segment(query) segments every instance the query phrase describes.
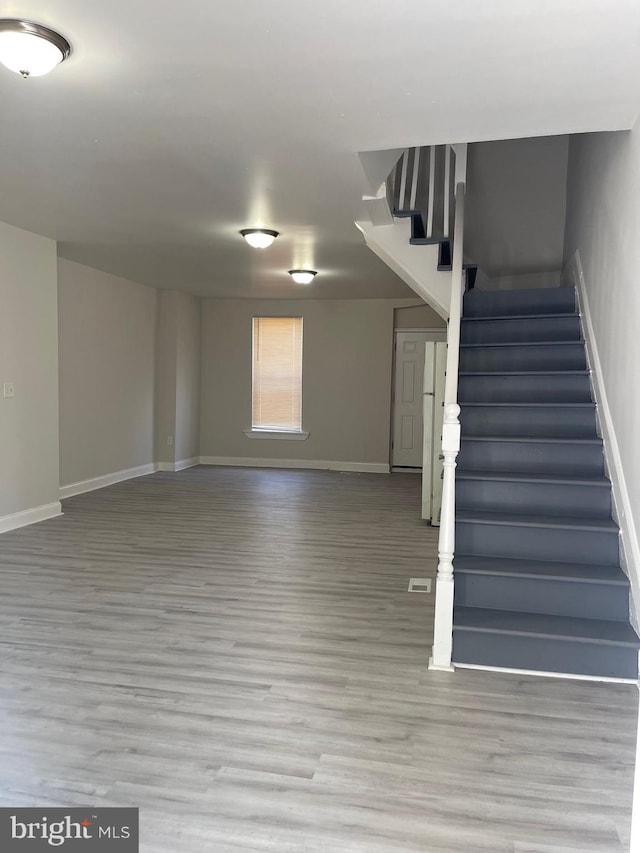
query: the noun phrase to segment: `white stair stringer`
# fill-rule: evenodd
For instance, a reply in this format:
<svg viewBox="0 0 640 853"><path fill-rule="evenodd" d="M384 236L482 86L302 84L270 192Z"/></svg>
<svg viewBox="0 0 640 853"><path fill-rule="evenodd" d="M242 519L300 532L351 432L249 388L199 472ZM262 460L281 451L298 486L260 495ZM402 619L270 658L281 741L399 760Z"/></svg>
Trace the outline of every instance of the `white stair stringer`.
<svg viewBox="0 0 640 853"><path fill-rule="evenodd" d="M358 156L360 160L364 178L368 189L368 194L363 195L363 201L367 214L374 226L388 225L393 223L393 217L390 205L389 191L390 191L389 177L395 168L398 161L406 149L391 149L378 151L360 152Z"/></svg>
<svg viewBox="0 0 640 853"><path fill-rule="evenodd" d="M355 222L356 227L360 230L368 247L402 279L421 298L446 320L448 316L451 296L451 271L437 271L439 247L437 243L429 245L410 245L411 229L410 219L394 219L390 225L375 225L371 222L361 221Z"/></svg>
<svg viewBox="0 0 640 853"><path fill-rule="evenodd" d="M387 182L384 182L379 188L375 195L364 195L362 200L371 223L376 227L389 225L393 224L394 220L389 203Z"/></svg>

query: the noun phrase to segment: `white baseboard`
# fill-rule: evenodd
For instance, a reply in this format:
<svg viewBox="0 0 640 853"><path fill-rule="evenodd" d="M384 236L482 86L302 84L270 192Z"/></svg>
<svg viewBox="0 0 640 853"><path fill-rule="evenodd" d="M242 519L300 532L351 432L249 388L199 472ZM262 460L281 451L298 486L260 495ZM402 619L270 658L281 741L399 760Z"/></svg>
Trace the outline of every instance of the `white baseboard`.
<svg viewBox="0 0 640 853"><path fill-rule="evenodd" d="M567 272L577 291L579 308L587 350L588 364L592 374L594 395L596 400L598 420L604 444L606 463L613 490L614 517L620 528L622 566L630 581L632 593L631 622L637 631L640 626L640 546L623 466L612 417L608 402L601 363L598 351L579 252L577 251L569 262Z"/></svg>
<svg viewBox="0 0 640 853"><path fill-rule="evenodd" d="M200 457L192 457L187 459L176 461L174 471L180 471L200 464Z"/></svg>
<svg viewBox="0 0 640 853"><path fill-rule="evenodd" d="M191 457L191 458L178 461L174 463L161 462L157 463L157 470L163 472L177 472L200 464L200 457Z"/></svg>
<svg viewBox="0 0 640 853"><path fill-rule="evenodd" d="M60 499L64 499L95 490L130 479L147 475L155 472L159 469L156 463L150 463L148 464L118 471L90 479L74 483L60 487Z"/></svg>
<svg viewBox="0 0 640 853"><path fill-rule="evenodd" d="M16 513L0 517L0 534L19 528L63 515L60 500Z"/></svg>
<svg viewBox="0 0 640 853"><path fill-rule="evenodd" d="M388 464L378 463L349 462L312 460L236 457L200 456L200 464L236 467L253 467L303 469L326 470L362 473L389 473L390 469Z"/></svg>

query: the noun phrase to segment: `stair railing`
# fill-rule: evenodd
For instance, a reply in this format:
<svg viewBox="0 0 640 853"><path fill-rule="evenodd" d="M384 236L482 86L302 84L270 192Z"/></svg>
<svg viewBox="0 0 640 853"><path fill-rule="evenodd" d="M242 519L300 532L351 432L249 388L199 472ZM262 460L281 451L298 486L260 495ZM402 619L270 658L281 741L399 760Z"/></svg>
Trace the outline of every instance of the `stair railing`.
<svg viewBox="0 0 640 853"><path fill-rule="evenodd" d="M457 401L460 334L464 285L463 251L467 145L456 145L455 188L455 218L452 263L452 283L447 342L447 353L442 441L443 469L443 485L441 518L439 535L434 626L434 640L429 665L430 669L452 671L452 648L454 585L455 528L455 476L456 462L460 447L460 408Z"/></svg>
<svg viewBox="0 0 640 853"><path fill-rule="evenodd" d="M392 188L391 208L397 212L421 213L426 240L435 242L450 238L453 225L452 219L453 209L455 162L455 149L459 146L445 145L433 145L406 149L399 159L389 184Z"/></svg>

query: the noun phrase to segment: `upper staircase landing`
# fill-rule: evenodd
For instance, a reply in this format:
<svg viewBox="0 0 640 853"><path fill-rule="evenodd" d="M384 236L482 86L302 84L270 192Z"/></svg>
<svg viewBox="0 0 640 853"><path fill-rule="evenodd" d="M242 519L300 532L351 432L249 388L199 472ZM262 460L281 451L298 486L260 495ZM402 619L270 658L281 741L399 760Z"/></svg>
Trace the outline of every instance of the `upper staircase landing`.
<svg viewBox="0 0 640 853"><path fill-rule="evenodd" d="M455 186L466 181L466 146L439 145L394 150L386 152L363 152L359 155L366 180L372 192L362 198L368 218L355 223L370 248L429 305L444 318L448 318L451 296L452 246L455 224Z"/></svg>

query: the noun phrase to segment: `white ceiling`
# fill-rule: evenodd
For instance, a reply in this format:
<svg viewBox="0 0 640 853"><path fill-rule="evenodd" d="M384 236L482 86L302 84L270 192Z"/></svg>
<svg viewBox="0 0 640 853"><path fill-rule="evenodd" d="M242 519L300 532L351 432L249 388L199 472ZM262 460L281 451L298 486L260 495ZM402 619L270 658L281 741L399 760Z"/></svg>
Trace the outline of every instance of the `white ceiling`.
<svg viewBox="0 0 640 853"><path fill-rule="evenodd" d="M72 42L74 55L48 77L26 80L0 67L0 220L58 239L62 256L148 284L219 296L383 297L409 295L408 289L362 243L353 221L361 216L362 174L356 152L410 145L630 128L640 107L640 3L635 0L324 0L321 4L300 0L186 0L173 4L145 0L0 2L0 17L21 17L54 26ZM257 224L283 232L272 248L261 253L248 247L236 232ZM290 283L287 268L310 266L320 273L308 289Z"/></svg>

